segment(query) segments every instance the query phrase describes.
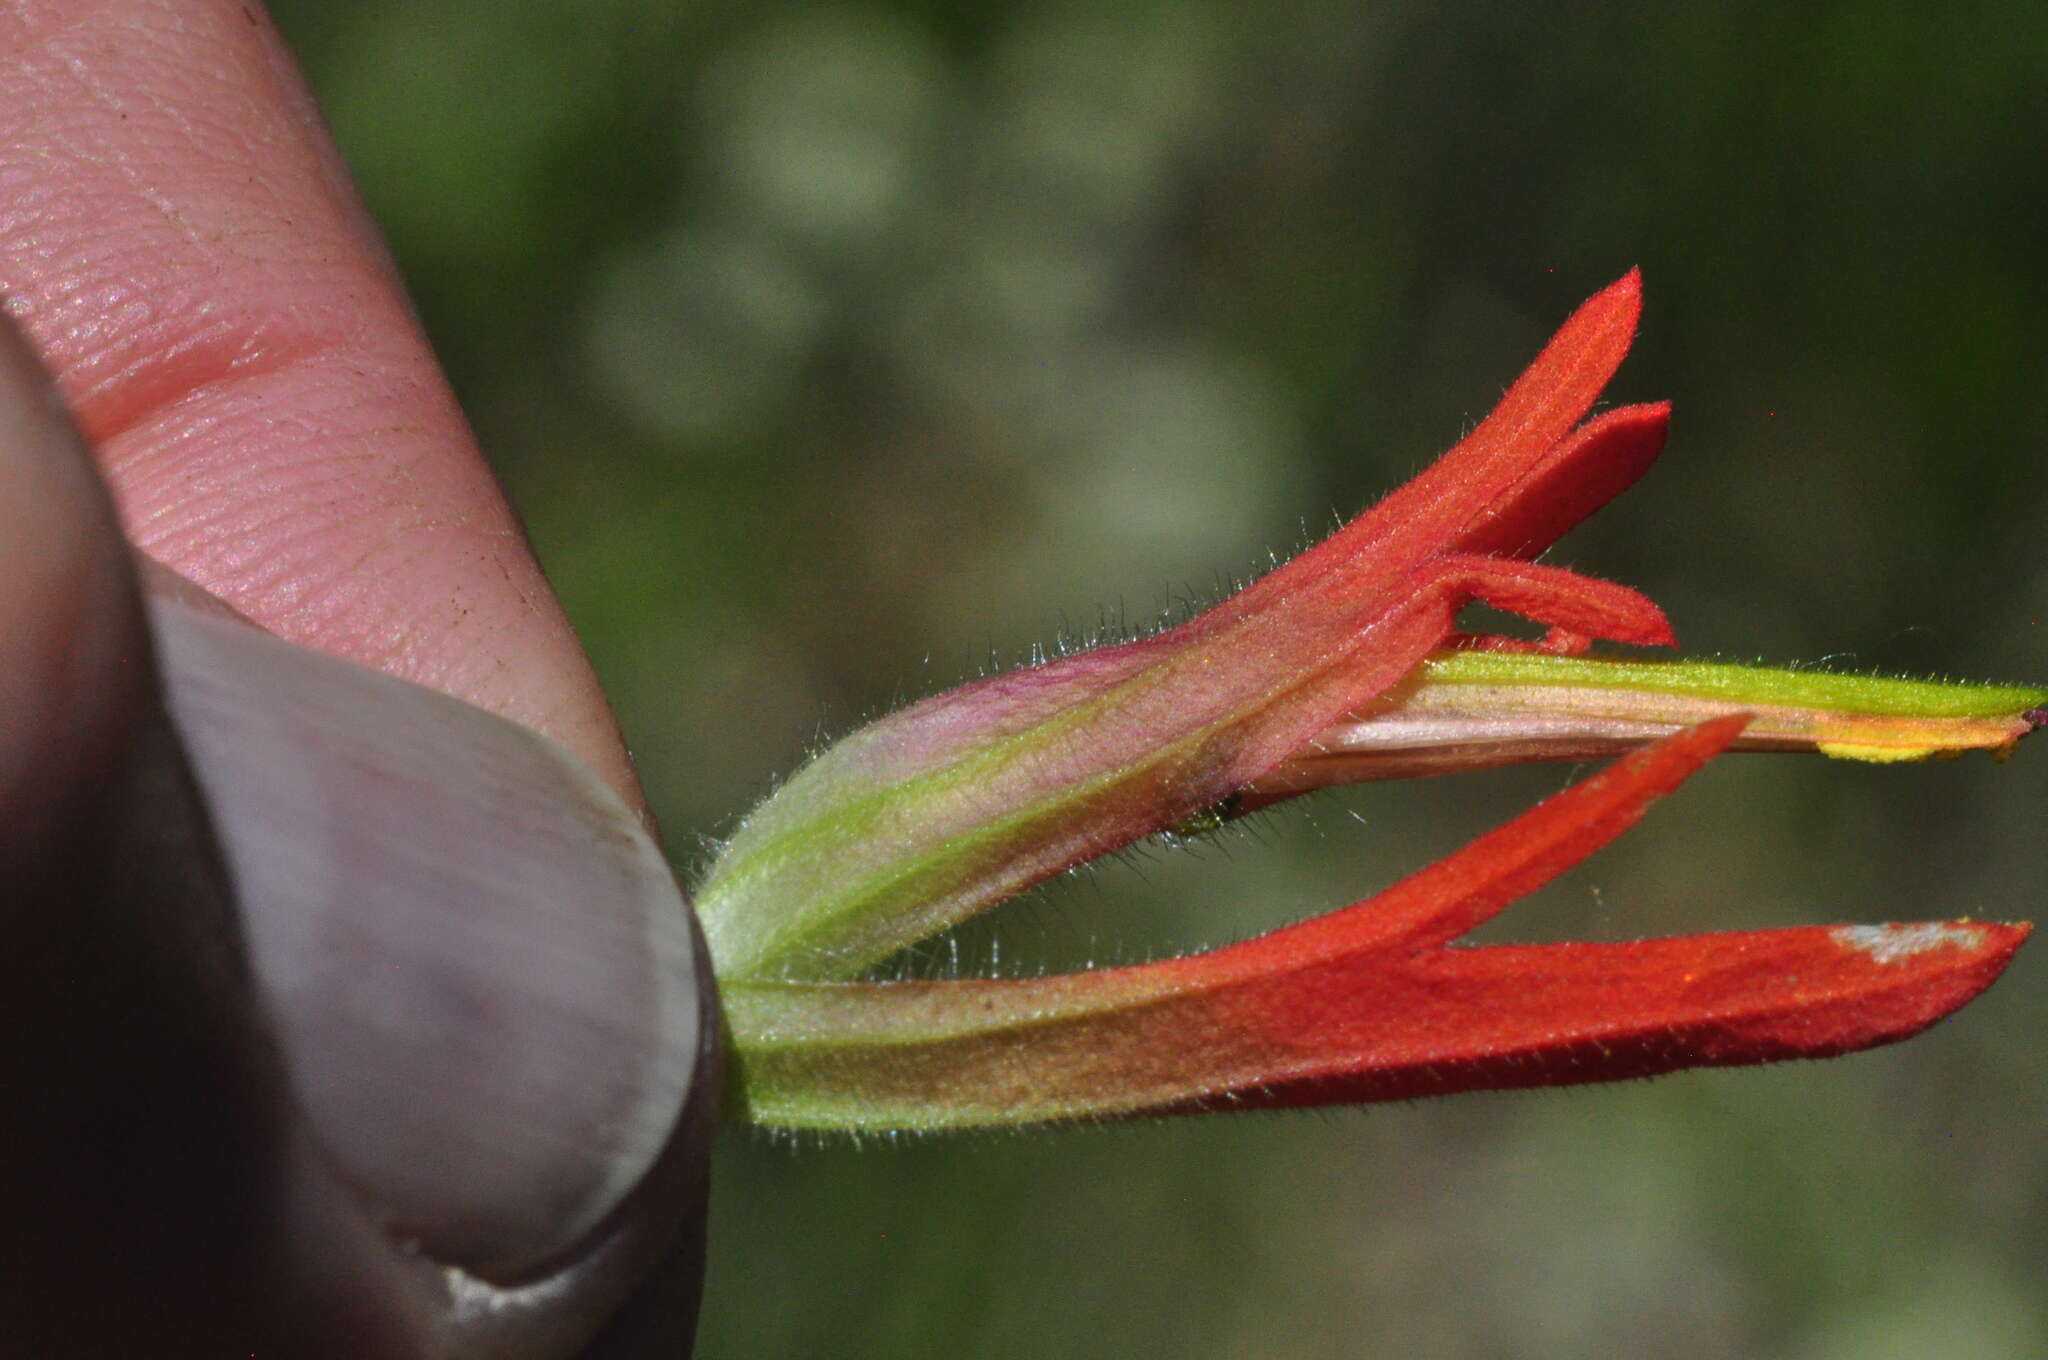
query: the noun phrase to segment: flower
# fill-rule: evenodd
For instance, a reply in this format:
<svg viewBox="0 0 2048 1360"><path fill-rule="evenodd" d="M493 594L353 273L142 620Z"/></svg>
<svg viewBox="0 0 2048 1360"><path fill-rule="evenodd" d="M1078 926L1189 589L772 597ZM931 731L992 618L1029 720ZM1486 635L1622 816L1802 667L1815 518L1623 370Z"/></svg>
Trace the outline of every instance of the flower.
<svg viewBox="0 0 2048 1360"><path fill-rule="evenodd" d="M1599 945L1453 947L1454 939L1606 843L1715 754L1738 741L1886 760L1977 746L2004 749L2038 723L2048 692L1576 657L1596 639L1648 646L1674 641L1661 610L1637 592L1532 560L1564 532L1642 475L1665 443L1667 405L1626 406L1580 423L1628 350L1641 305L1634 272L1582 305L1481 425L1430 468L1326 540L1200 616L1157 635L984 679L888 716L823 752L750 816L715 860L698 897L734 1044L737 1107L752 1120L791 1128L904 1129L1077 1118L1220 1105L1300 1104L1614 1079L1684 1068L1841 1053L1913 1034L1990 985L2028 929L1984 923L1796 929ZM1581 758L1639 748L1441 863L1348 910L1201 955L1051 978L863 982L878 961L1068 868L1157 833L1188 834L1243 810L1338 782L1541 758ZM1457 633L1458 610L1476 599L1545 626L1537 642Z"/></svg>

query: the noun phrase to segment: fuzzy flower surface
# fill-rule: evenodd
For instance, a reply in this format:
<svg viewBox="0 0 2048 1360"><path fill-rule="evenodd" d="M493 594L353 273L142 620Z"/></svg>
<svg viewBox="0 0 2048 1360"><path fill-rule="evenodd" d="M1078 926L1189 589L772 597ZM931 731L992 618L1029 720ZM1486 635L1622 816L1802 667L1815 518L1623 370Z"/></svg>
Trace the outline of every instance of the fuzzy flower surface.
<svg viewBox="0 0 2048 1360"><path fill-rule="evenodd" d="M822 752L748 818L714 861L697 897L734 1045L734 1105L743 1118L775 1127L877 1132L1026 1123L1207 1108L1314 1104L1620 1079L1691 1067L1826 1056L1904 1038L1965 1003L1998 977L2029 927L1972 921L1783 929L1610 944L1462 947L1457 938L1613 839L1718 752L1735 745L1892 762L1978 747L2001 752L2048 719L2048 691L1579 656L1595 641L1666 646L1675 640L1659 607L1633 590L1535 561L1559 536L1635 481L1663 449L1669 406L1632 404L1584 419L1629 349L1641 306L1634 272L1582 305L1479 427L1424 472L1327 539L1203 614L1157 635L986 678L890 715ZM1205 954L1049 978L876 981L864 977L880 961L1072 867L1161 832L1182 832L1331 784L1539 760L1621 759L1448 858L1353 907ZM1459 633L1458 611L1477 600L1543 626L1536 643Z"/></svg>

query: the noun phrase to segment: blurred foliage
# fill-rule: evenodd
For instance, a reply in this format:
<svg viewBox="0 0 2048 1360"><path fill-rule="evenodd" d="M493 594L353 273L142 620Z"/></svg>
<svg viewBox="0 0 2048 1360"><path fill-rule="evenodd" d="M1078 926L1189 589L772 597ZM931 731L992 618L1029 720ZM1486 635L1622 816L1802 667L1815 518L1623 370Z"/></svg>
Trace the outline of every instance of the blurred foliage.
<svg viewBox="0 0 2048 1360"><path fill-rule="evenodd" d="M618 704L674 847L720 831L823 735L1068 633L1140 627L1283 555L1425 462L1477 418L1573 304L1635 263L1646 269L1649 319L1615 399L1675 398L1678 434L1662 466L1554 558L1640 585L1665 603L1692 653L2037 681L2046 675L2048 240L2048 8L2020 3L1911 7L1252 3L743 5L662 0L279 0L272 8L299 49L452 374ZM1986 1001L1913 1044L1818 1067L1684 1076L1633 1088L884 1146L776 1146L736 1133L720 1149L703 1356L1779 1356L1807 1360L2048 1354L2047 952L2037 943ZM1594 864L1508 915L1497 936L1615 936L1828 919L2039 914L2048 760L2034 750L2003 770L1981 760L1892 771L1749 757L1726 761ZM964 939L966 965L1028 968L1181 949L1345 902L1450 849L1563 781L1542 769L1363 791L1268 819L1204 854L1152 854L1069 880Z"/></svg>

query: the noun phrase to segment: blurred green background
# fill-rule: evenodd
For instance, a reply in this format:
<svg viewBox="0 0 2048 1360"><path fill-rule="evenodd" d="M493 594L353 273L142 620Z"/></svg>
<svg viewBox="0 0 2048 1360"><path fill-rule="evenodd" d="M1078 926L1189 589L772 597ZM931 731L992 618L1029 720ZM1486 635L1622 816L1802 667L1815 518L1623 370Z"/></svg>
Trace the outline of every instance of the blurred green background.
<svg viewBox="0 0 2048 1360"><path fill-rule="evenodd" d="M2048 6L1045 3L767 6L646 0L279 0L273 7L301 54L453 376L611 690L676 853L693 858L823 736L1105 618L1137 626L1293 548L1423 464L1472 424L1576 302L1636 263L1647 275L1648 321L1613 397L1677 401L1676 439L1657 471L1552 556L1658 597L1692 653L2033 681L2048 677L2048 183ZM2048 1354L2048 947L2037 943L1985 1001L1909 1045L1817 1066L1687 1075L1631 1087L850 1148L727 1134L719 1150L703 1357L1403 1356L2006 1357ZM1886 770L1771 756L1722 761L1617 847L1499 922L1495 937L1617 937L1737 926L2042 911L2048 750ZM1021 970L1164 953L1343 904L1460 843L1566 781L1542 767L1331 795L1194 853L1149 852L1062 883L967 934L966 954Z"/></svg>

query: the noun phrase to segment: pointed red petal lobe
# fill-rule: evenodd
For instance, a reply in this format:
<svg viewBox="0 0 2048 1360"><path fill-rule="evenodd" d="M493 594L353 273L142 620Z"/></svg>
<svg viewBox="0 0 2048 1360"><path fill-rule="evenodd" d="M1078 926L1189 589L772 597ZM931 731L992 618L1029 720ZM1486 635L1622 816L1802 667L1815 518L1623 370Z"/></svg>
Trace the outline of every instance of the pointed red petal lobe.
<svg viewBox="0 0 2048 1360"><path fill-rule="evenodd" d="M1345 580L1351 590L1384 588L1436 552L1457 548L1457 539L1545 462L1555 445L1571 433L1625 357L1641 311L1640 274L1634 270L1580 306L1480 425L1429 467L1333 535L1250 586L1226 605L1252 610L1313 580Z"/></svg>
<svg viewBox="0 0 2048 1360"><path fill-rule="evenodd" d="M1585 639L1595 637L1638 645L1675 645L1675 638L1661 609L1638 591L1560 568L1506 558L1455 555L1436 559L1425 571L1435 587L1450 594L1452 609L1474 599Z"/></svg>
<svg viewBox="0 0 2048 1360"><path fill-rule="evenodd" d="M1229 1097L1232 1104L1254 1107L1404 1099L1474 1090L1567 1085L1645 1077L1687 1068L1828 1057L1905 1039L1966 1004L1996 980L2031 930L2028 926L1965 921L1785 929L1609 944L1575 944L1438 950L1383 975L1372 1015L1336 1007L1319 1015L1316 1044L1291 1051L1292 1073Z"/></svg>
<svg viewBox="0 0 2048 1360"><path fill-rule="evenodd" d="M1459 552L1533 558L1640 478L1662 451L1668 432L1670 409L1668 402L1622 407L1588 422L1561 442L1498 502L1484 510L1454 543Z"/></svg>
<svg viewBox="0 0 2048 1360"><path fill-rule="evenodd" d="M1438 546L1464 532L1545 463L1554 447L1578 425L1627 354L1641 313L1640 274L1633 270L1579 307L1481 424L1436 462L1329 541L1358 548L1425 539Z"/></svg>

